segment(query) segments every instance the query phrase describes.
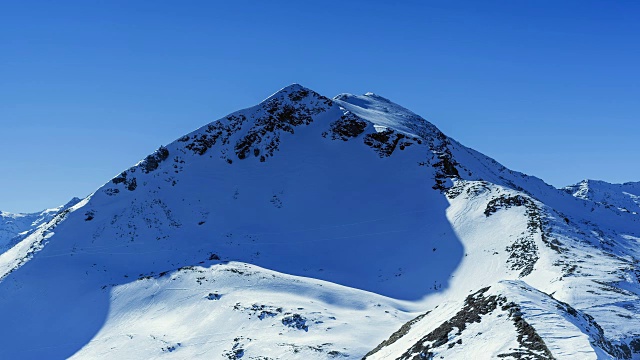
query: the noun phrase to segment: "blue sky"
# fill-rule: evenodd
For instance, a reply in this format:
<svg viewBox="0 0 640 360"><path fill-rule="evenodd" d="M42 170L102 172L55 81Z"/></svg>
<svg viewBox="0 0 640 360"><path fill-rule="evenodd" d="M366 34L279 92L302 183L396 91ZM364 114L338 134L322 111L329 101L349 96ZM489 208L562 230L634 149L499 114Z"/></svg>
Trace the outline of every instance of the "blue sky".
<svg viewBox="0 0 640 360"><path fill-rule="evenodd" d="M85 196L153 150L198 127L237 109L251 106L285 85L297 82L330 97L342 92L361 93L372 91L397 102L431 121L447 134L513 169L537 176L558 187L589 178L613 182L640 181L639 165L640 63L640 5L633 1L311 1L113 1L2 1L0 5L0 207L4 211L34 211L64 203L73 196Z"/></svg>

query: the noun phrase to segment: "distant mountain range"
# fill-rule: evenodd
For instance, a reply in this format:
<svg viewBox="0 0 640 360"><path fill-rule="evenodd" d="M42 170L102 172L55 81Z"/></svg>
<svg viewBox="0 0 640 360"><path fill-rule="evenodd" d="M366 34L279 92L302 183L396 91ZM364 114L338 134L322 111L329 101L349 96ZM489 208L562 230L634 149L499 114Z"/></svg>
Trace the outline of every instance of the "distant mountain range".
<svg viewBox="0 0 640 360"><path fill-rule="evenodd" d="M40 212L32 213L11 213L0 211L0 251L14 244L23 238L32 231L38 227L50 221L58 213L78 203L81 199L75 198L64 205L54 208L44 210Z"/></svg>
<svg viewBox="0 0 640 360"><path fill-rule="evenodd" d="M112 358L117 359L442 359L640 359L640 249L639 182L618 185L589 181L558 190L540 179L514 171L448 137L425 119L381 96L341 94L330 99L296 83L278 91L259 104L231 114L163 146L111 180L88 197L42 215L7 215L2 224L8 249L0 255L0 319L5 330L0 338L0 354L8 359Z"/></svg>
<svg viewBox="0 0 640 360"><path fill-rule="evenodd" d="M577 184L568 186L563 189L574 196L585 200L592 201L611 208L617 209L624 212L630 212L636 214L640 213L640 182L630 182L622 184L611 184L603 181L589 180L585 180Z"/></svg>

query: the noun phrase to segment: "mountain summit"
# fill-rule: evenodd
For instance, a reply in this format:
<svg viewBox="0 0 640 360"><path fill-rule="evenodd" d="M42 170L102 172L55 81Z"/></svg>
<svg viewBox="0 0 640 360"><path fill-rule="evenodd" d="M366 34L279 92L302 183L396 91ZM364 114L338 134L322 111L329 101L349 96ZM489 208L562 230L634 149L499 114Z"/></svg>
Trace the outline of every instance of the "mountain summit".
<svg viewBox="0 0 640 360"><path fill-rule="evenodd" d="M6 358L96 358L333 359L337 358L398 359L462 358L569 359L640 359L640 335L637 321L640 305L640 217L569 190L557 190L537 178L509 170L497 162L456 142L423 118L381 96L341 94L331 99L295 83L278 91L256 106L237 111L163 146L112 179L88 197L61 212L0 255L0 315L7 330L0 340Z"/></svg>
<svg viewBox="0 0 640 360"><path fill-rule="evenodd" d="M632 213L636 214L640 213L640 182L629 182L622 184L611 184L603 181L591 180L584 180L577 184L568 186L562 189L574 196L585 200L592 201L610 208L613 208L623 212Z"/></svg>

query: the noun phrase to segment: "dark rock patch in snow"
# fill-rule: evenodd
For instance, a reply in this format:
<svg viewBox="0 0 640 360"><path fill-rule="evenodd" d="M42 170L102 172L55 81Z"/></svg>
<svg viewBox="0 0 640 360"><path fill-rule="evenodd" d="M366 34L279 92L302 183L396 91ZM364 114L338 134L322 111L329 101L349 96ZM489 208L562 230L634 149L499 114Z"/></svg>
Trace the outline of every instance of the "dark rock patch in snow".
<svg viewBox="0 0 640 360"><path fill-rule="evenodd" d="M364 143L374 149L378 153L380 157L390 157L397 148L403 150L413 142L405 135L391 129L387 129L382 131L368 134L364 137Z"/></svg>
<svg viewBox="0 0 640 360"><path fill-rule="evenodd" d="M522 318L521 308L516 304L511 302L502 306L502 310L508 312L510 318L514 323L517 333L517 340L521 347L509 353L500 354L496 355L500 358L508 358L534 360L542 360L555 359L543 340L532 326Z"/></svg>
<svg viewBox="0 0 640 360"><path fill-rule="evenodd" d="M368 123L362 120L352 113L347 112L338 120L330 124L330 131L322 133L323 138L331 134L331 139L335 140L339 139L347 142L350 138L354 138L360 135L364 132L366 128Z"/></svg>
<svg viewBox="0 0 640 360"><path fill-rule="evenodd" d="M221 294L215 293L210 293L205 297L209 300L220 300L222 296Z"/></svg>
<svg viewBox="0 0 640 360"><path fill-rule="evenodd" d="M130 191L134 191L137 187L137 181L135 177L128 177L129 174L128 174L126 170L119 175L112 179L112 183L117 185L121 183L124 184L125 188ZM135 169L130 169L131 173L135 171Z"/></svg>
<svg viewBox="0 0 640 360"><path fill-rule="evenodd" d="M250 152L257 157L261 154L266 157L273 156L274 152L278 150L281 132L294 133L294 128L299 126L312 124L313 120L313 115L326 111L326 102L330 100L307 90L300 90L287 94L292 103L285 103L285 99L278 97L274 97L261 105L267 114L254 120L253 124L249 131L236 142L234 149L236 154L239 159L245 159ZM323 101L319 103L317 102L313 105L307 105L301 101L309 96Z"/></svg>
<svg viewBox="0 0 640 360"><path fill-rule="evenodd" d="M364 360L368 357L376 353L385 347L389 346L407 334L410 330L413 325L418 322L423 318L431 312L427 312L420 315L408 322L402 325L402 327L391 335L387 340L385 340L364 356L362 360Z"/></svg>
<svg viewBox="0 0 640 360"><path fill-rule="evenodd" d="M143 172L146 173L152 172L158 168L160 163L165 160L169 157L169 152L164 146L160 146L154 153L149 155L142 161L140 165Z"/></svg>
<svg viewBox="0 0 640 360"><path fill-rule="evenodd" d="M445 345L451 340L449 334L455 329L457 329L455 335L461 335L466 328L468 324L481 322L481 316L491 313L500 305L507 301L503 298L495 295L483 296L490 288L486 287L469 296L465 300L464 307L451 318L443 323L431 332L420 339L415 344L399 357L399 360L405 360L427 358L432 358L434 355L432 350Z"/></svg>
<svg viewBox="0 0 640 360"><path fill-rule="evenodd" d="M307 319L302 316L299 314L293 314L291 315L285 316L282 320L282 324L286 326L294 328L300 330L308 331L308 325L306 325Z"/></svg>
<svg viewBox="0 0 640 360"><path fill-rule="evenodd" d="M493 199L488 203L484 212L487 217L501 209L506 209L517 206L528 206L526 207L534 206L535 208L535 204L528 198L524 196L520 195L516 195L510 196L504 195Z"/></svg>
<svg viewBox="0 0 640 360"><path fill-rule="evenodd" d="M532 234L527 234L520 237L511 244L506 247L506 251L510 254L507 262L512 270L520 271L519 277L523 277L529 275L534 269L535 264L539 258L537 245L536 245Z"/></svg>

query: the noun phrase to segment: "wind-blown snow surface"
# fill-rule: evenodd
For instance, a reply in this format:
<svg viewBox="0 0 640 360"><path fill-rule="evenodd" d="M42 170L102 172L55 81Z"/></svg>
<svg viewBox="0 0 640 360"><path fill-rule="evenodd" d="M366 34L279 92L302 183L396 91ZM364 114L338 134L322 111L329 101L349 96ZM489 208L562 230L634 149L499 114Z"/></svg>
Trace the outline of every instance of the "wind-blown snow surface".
<svg viewBox="0 0 640 360"><path fill-rule="evenodd" d="M111 180L89 197L58 215L0 256L0 316L7 331L0 339L3 358L190 358L249 359L406 358L496 358L638 358L640 354L638 243L640 236L639 217L550 187L539 179L508 170L496 162L455 142L422 118L380 96L342 94L331 100L296 84L283 89L256 106L232 114L178 139Z"/></svg>

